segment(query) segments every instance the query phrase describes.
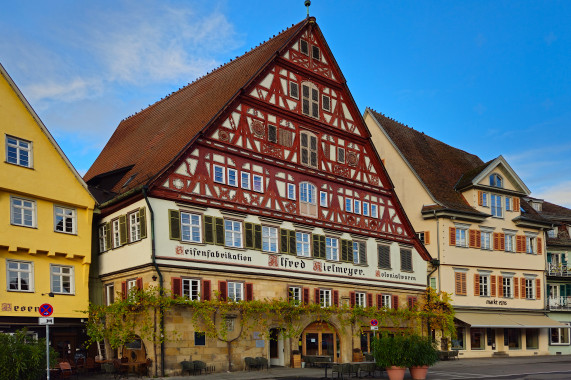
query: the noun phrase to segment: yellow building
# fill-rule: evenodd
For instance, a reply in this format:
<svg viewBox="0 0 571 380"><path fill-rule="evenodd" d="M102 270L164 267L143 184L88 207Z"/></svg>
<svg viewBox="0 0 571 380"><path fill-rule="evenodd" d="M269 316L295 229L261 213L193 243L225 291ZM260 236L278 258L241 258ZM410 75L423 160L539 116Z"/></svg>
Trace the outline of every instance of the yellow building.
<svg viewBox="0 0 571 380"><path fill-rule="evenodd" d="M81 345L83 325L82 320L86 316L80 311L88 309L88 283L91 254L92 219L95 202L81 178L4 68L0 64L0 128L3 140L0 149L3 160L0 171L0 262L2 267L0 274L0 331L9 333L26 326L32 334L44 335L45 328L38 325L39 307L46 303L52 305L55 321L50 334L52 344L62 356L75 354L75 349Z"/></svg>
<svg viewBox="0 0 571 380"><path fill-rule="evenodd" d="M395 186L395 190L419 237L431 255L438 260L439 266L432 268L430 283L435 289L450 293L455 310L457 338L452 341L451 348L459 350L461 357L548 355L549 328L567 327L546 316L545 247L544 231L552 225L524 201L531 192L502 156L485 163L478 157L434 139L368 108L364 116L374 143Z"/></svg>

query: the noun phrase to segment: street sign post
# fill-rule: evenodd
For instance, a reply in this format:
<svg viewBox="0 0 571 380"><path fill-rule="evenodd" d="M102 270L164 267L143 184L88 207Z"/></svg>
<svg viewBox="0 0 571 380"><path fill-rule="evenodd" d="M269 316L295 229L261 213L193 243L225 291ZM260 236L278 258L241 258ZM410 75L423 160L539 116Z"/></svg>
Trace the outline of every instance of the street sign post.
<svg viewBox="0 0 571 380"><path fill-rule="evenodd" d="M379 330L378 329L378 320L374 319L373 318L370 322L372 332L373 331Z"/></svg>
<svg viewBox="0 0 571 380"><path fill-rule="evenodd" d="M47 359L46 370L47 380L50 380L50 364L49 366L50 361L49 354L49 326L54 324L54 318L46 318L51 316L53 312L53 308L52 305L46 303L39 306L39 313L42 317L39 318L39 325L46 325L46 361Z"/></svg>

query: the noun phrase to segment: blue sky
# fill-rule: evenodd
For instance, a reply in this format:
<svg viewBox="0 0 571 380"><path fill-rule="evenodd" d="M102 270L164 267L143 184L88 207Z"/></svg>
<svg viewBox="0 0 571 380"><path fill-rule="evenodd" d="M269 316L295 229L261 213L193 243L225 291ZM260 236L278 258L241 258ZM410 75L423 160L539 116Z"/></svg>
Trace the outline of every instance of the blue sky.
<svg viewBox="0 0 571 380"><path fill-rule="evenodd" d="M479 156L485 161L503 155L536 197L571 207L571 17L571 1L387 1L313 0L310 10L323 32L361 112L370 107L446 143ZM214 68L247 51L305 17L306 11L302 0L230 1L122 0L89 2L66 0L53 1L29 0L5 3L0 14L0 60L80 173L85 173L122 119L138 111Z"/></svg>

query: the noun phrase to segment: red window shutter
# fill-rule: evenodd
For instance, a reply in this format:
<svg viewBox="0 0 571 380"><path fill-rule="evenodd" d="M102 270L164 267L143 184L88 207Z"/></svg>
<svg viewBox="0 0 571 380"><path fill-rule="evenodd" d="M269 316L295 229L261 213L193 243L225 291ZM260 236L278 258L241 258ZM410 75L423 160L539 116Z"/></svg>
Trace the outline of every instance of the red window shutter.
<svg viewBox="0 0 571 380"><path fill-rule="evenodd" d="M503 297L503 278L502 276L498 276L498 297Z"/></svg>
<svg viewBox="0 0 571 380"><path fill-rule="evenodd" d="M503 251L505 250L505 235L504 233L500 233L499 236L500 246L500 250Z"/></svg>
<svg viewBox="0 0 571 380"><path fill-rule="evenodd" d="M139 277L139 278L136 279L136 286L138 290L142 290L143 288L143 279Z"/></svg>
<svg viewBox="0 0 571 380"><path fill-rule="evenodd" d="M172 277L171 280L171 288L172 298L176 298L177 297L182 296L182 278L178 277Z"/></svg>
<svg viewBox="0 0 571 380"><path fill-rule="evenodd" d="M382 306L382 294L377 294L377 307L379 310Z"/></svg>
<svg viewBox="0 0 571 380"><path fill-rule="evenodd" d="M121 282L121 292L122 298L124 301L127 297L127 285L126 281L122 281L124 282Z"/></svg>
<svg viewBox="0 0 571 380"><path fill-rule="evenodd" d="M430 244L430 231L425 231L424 234L425 234L424 236L425 240L424 244L426 245Z"/></svg>
<svg viewBox="0 0 571 380"><path fill-rule="evenodd" d="M202 280L202 297L201 299L205 301L210 301L211 299L211 281L209 280Z"/></svg>
<svg viewBox="0 0 571 380"><path fill-rule="evenodd" d="M392 299L393 303L392 308L396 310L397 308L398 310L399 304L398 299L398 295L393 295Z"/></svg>
<svg viewBox="0 0 571 380"><path fill-rule="evenodd" d="M367 293L367 305L365 306L370 307L374 306L373 305L373 294L371 293Z"/></svg>
<svg viewBox="0 0 571 380"><path fill-rule="evenodd" d="M355 292L350 292L350 303L351 307L354 307L356 303L356 296Z"/></svg>
<svg viewBox="0 0 571 380"><path fill-rule="evenodd" d="M537 237L537 253L538 255L542 255L543 251L543 247L542 238Z"/></svg>
<svg viewBox="0 0 571 380"><path fill-rule="evenodd" d="M495 250L499 250L499 234L495 232L493 234L493 249Z"/></svg>
<svg viewBox="0 0 571 380"><path fill-rule="evenodd" d="M227 297L227 282L225 281L219 281L219 286L220 300L222 301L226 301Z"/></svg>
<svg viewBox="0 0 571 380"><path fill-rule="evenodd" d="M454 227L450 227L449 230L449 245L453 245L452 246L456 245L456 228Z"/></svg>
<svg viewBox="0 0 571 380"><path fill-rule="evenodd" d="M479 296L480 295L480 291L479 284L480 286L479 276L480 278L479 274L475 274L474 277L474 294L475 296Z"/></svg>
<svg viewBox="0 0 571 380"><path fill-rule="evenodd" d="M497 287L496 281L496 277L497 276L494 275L490 276L491 280L491 297L496 297L496 285Z"/></svg>
<svg viewBox="0 0 571 380"><path fill-rule="evenodd" d="M317 304L321 303L320 302L320 292L319 288L315 288L314 293L315 296L314 301Z"/></svg>
<svg viewBox="0 0 571 380"><path fill-rule="evenodd" d="M303 300L302 300L304 305L305 305L309 304L310 300L309 293L309 288L303 288Z"/></svg>
<svg viewBox="0 0 571 380"><path fill-rule="evenodd" d="M476 248L481 248L481 231L477 230L476 231Z"/></svg>
<svg viewBox="0 0 571 380"><path fill-rule="evenodd" d="M542 291L541 285L541 281L540 279L536 279L536 299L541 299L541 289Z"/></svg>
<svg viewBox="0 0 571 380"><path fill-rule="evenodd" d="M515 277L513 278L514 288L514 298L519 298L519 278Z"/></svg>
<svg viewBox="0 0 571 380"><path fill-rule="evenodd" d="M481 206L483 205L483 193L482 191L478 191L478 205Z"/></svg>
<svg viewBox="0 0 571 380"><path fill-rule="evenodd" d="M253 299L253 284L251 283L246 283L245 286L245 291L246 301L252 301Z"/></svg>
<svg viewBox="0 0 571 380"><path fill-rule="evenodd" d="M461 294L463 295L467 295L467 290L466 277L466 273L461 273Z"/></svg>
<svg viewBox="0 0 571 380"><path fill-rule="evenodd" d="M525 278L521 278L520 295L521 297L519 298L526 298L526 288L525 284L526 280Z"/></svg>
<svg viewBox="0 0 571 380"><path fill-rule="evenodd" d="M457 272L455 274L455 293L458 294L462 294L461 279L461 273Z"/></svg>
<svg viewBox="0 0 571 380"><path fill-rule="evenodd" d="M476 247L476 230L470 229L469 232L469 247Z"/></svg>
<svg viewBox="0 0 571 380"><path fill-rule="evenodd" d="M333 305L337 307L339 306L339 294L338 290L333 290Z"/></svg>
<svg viewBox="0 0 571 380"><path fill-rule="evenodd" d="M513 200L513 211L519 212L520 210L520 199L516 197L514 197Z"/></svg>
<svg viewBox="0 0 571 380"><path fill-rule="evenodd" d="M516 235L516 251L517 253L521 253L522 252L521 247L521 241L520 237L522 236Z"/></svg>
<svg viewBox="0 0 571 380"><path fill-rule="evenodd" d="M408 296L407 298L408 306L409 310L412 310L414 306L413 296L412 298L412 296Z"/></svg>

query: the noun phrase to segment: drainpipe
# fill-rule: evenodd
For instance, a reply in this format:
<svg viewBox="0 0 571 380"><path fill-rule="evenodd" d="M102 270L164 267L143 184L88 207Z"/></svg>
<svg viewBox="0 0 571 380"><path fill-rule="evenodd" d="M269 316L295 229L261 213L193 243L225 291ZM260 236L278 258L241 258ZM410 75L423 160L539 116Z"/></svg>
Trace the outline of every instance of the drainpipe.
<svg viewBox="0 0 571 380"><path fill-rule="evenodd" d="M142 189L142 192L150 212L151 230L151 241L152 253L151 257L153 266L154 266L159 278L159 291L161 296L165 295L164 294L163 285L163 276L161 272L159 267L156 262L156 258L154 218L154 213L148 198L147 191L149 187L145 185ZM165 357L164 344L162 333L164 330L164 321L163 308L164 307L160 306L160 316L159 314L160 321L159 321L161 332L161 341L160 345L161 357L161 376L164 376ZM155 377L158 376L157 372L157 368L155 365Z"/></svg>
<svg viewBox="0 0 571 380"><path fill-rule="evenodd" d="M434 216L436 220L437 224L437 257L439 264L441 259L440 246L440 240L439 219L436 215L436 210L433 210ZM438 274L438 290L441 291L441 273L439 269Z"/></svg>

